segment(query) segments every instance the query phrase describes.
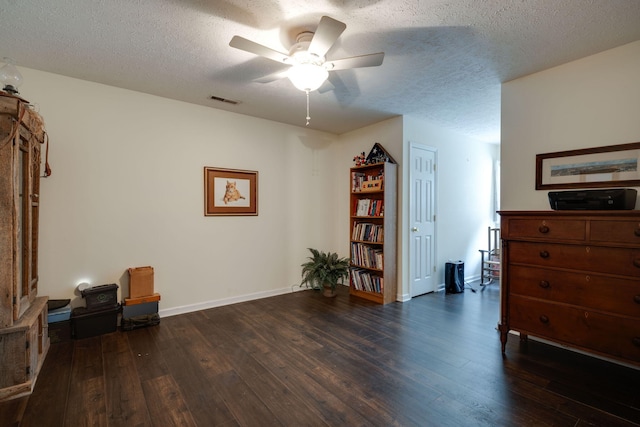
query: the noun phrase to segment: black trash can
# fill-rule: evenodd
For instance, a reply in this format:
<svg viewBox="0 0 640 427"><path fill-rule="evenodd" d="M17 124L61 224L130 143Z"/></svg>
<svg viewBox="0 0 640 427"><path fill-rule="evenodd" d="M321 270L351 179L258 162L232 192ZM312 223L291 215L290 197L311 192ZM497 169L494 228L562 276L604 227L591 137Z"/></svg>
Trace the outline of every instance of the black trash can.
<svg viewBox="0 0 640 427"><path fill-rule="evenodd" d="M460 293L464 292L464 261L450 261L445 264L445 293Z"/></svg>

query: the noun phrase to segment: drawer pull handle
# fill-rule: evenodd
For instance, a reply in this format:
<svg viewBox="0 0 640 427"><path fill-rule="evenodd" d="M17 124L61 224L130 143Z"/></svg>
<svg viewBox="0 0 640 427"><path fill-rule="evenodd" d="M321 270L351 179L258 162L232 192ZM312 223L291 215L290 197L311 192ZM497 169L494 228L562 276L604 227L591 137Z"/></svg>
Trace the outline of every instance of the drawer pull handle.
<svg viewBox="0 0 640 427"><path fill-rule="evenodd" d="M634 337L632 340L633 344L638 347L640 347L640 337Z"/></svg>
<svg viewBox="0 0 640 427"><path fill-rule="evenodd" d="M634 302L638 304L640 304L640 295L635 295L634 298Z"/></svg>
<svg viewBox="0 0 640 427"><path fill-rule="evenodd" d="M545 250L541 251L539 252L540 257L545 259L548 258L549 258L549 252ZM640 267L640 265L637 265L636 266ZM640 260L639 259L639 264L640 264ZM635 264L635 260L634 263Z"/></svg>
<svg viewBox="0 0 640 427"><path fill-rule="evenodd" d="M545 315L541 315L539 318L540 322L544 324L548 324L549 322L549 318Z"/></svg>
<svg viewBox="0 0 640 427"><path fill-rule="evenodd" d="M548 281L542 280L539 284L540 287L546 289L550 287L550 283Z"/></svg>
<svg viewBox="0 0 640 427"><path fill-rule="evenodd" d="M640 237L640 228L636 228L634 231L634 235L638 237Z"/></svg>
<svg viewBox="0 0 640 427"><path fill-rule="evenodd" d="M637 258L633 260L633 265L636 267L640 268L640 258Z"/></svg>
<svg viewBox="0 0 640 427"><path fill-rule="evenodd" d="M549 232L550 231L549 227L545 225L541 225L539 228L539 232L543 234L545 234Z"/></svg>

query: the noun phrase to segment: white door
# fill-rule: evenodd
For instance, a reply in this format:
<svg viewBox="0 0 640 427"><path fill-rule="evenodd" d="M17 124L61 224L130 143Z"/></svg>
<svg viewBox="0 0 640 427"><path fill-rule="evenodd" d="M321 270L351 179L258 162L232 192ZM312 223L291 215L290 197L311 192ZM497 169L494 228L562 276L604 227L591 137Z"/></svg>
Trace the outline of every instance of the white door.
<svg viewBox="0 0 640 427"><path fill-rule="evenodd" d="M409 206L410 213L409 231L410 251L409 258L410 280L410 294L412 298L436 290L435 265L435 223L436 217L435 213L436 187L436 149L419 144L410 143L409 178L411 184Z"/></svg>

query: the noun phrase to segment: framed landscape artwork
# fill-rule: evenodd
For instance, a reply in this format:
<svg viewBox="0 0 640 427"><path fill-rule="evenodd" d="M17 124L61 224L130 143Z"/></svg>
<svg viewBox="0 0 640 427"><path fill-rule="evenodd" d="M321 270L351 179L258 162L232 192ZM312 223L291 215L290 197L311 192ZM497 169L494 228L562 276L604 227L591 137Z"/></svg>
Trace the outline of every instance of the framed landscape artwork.
<svg viewBox="0 0 640 427"><path fill-rule="evenodd" d="M621 187L640 186L640 142L566 151L536 155L536 190L551 189Z"/></svg>
<svg viewBox="0 0 640 427"><path fill-rule="evenodd" d="M205 216L221 216L238 215L243 216L258 215L258 172L242 170L205 167L204 172L205 202Z"/></svg>

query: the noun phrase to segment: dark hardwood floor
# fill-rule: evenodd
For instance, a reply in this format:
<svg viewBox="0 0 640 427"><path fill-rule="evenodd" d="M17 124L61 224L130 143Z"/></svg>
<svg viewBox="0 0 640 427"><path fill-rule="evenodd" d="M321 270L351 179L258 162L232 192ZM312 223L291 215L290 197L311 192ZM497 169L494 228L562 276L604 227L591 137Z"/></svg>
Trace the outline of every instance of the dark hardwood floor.
<svg viewBox="0 0 640 427"><path fill-rule="evenodd" d="M310 290L165 318L157 326L52 345L32 396L0 405L1 426L458 426L640 426L640 370L628 368L530 340L526 346L511 336L503 359L496 325L499 317L499 290L494 284L483 292L455 294L427 294L407 302L380 306L349 296L346 287L332 300Z"/></svg>

